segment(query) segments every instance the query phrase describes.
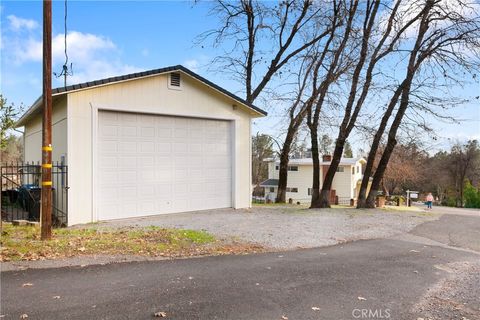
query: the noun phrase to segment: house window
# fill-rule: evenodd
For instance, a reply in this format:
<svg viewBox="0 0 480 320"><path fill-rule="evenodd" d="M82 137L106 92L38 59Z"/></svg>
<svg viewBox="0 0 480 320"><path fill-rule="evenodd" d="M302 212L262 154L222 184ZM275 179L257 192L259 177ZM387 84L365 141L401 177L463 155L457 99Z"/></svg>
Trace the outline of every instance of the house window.
<svg viewBox="0 0 480 320"><path fill-rule="evenodd" d="M352 167L352 175L355 174L355 167Z"/></svg>
<svg viewBox="0 0 480 320"><path fill-rule="evenodd" d="M269 190L269 192L274 193L275 192L275 188L274 187L270 187Z"/></svg>
<svg viewBox="0 0 480 320"><path fill-rule="evenodd" d="M344 167L342 166L338 166L336 172L344 172Z"/></svg>
<svg viewBox="0 0 480 320"><path fill-rule="evenodd" d="M277 170L279 170L279 166L277 166L279 165L275 166L275 170L279 171Z"/></svg>
<svg viewBox="0 0 480 320"><path fill-rule="evenodd" d="M359 173L360 169L359 165L358 167L357 165L357 173Z"/></svg>
<svg viewBox="0 0 480 320"><path fill-rule="evenodd" d="M291 188L287 187L286 189L286 193L287 192L297 193L298 192L298 188Z"/></svg>
<svg viewBox="0 0 480 320"><path fill-rule="evenodd" d="M310 197L312 194L312 188L308 188L307 192Z"/></svg>

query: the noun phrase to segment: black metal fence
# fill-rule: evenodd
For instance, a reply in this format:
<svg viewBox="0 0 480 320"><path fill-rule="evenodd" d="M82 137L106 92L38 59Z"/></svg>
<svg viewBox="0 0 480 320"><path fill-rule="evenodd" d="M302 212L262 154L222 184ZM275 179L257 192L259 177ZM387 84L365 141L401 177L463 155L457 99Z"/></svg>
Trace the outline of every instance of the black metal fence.
<svg viewBox="0 0 480 320"><path fill-rule="evenodd" d="M40 163L12 163L10 164L4 164L0 167L1 171L1 219L5 221L19 220L40 221L41 173L42 172ZM57 227L67 226L68 222L68 167L59 162L52 164L52 201L53 205L52 212L52 224Z"/></svg>

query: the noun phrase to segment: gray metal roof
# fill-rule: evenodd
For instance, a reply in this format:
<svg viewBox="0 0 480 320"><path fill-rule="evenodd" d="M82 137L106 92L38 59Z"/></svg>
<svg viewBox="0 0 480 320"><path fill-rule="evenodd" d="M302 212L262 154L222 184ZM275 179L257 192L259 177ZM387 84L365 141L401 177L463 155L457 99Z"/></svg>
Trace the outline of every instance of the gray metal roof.
<svg viewBox="0 0 480 320"><path fill-rule="evenodd" d="M261 185L260 186L266 187L264 186L269 187L278 186L278 184L279 180L277 179L268 179L266 180L259 184Z"/></svg>
<svg viewBox="0 0 480 320"><path fill-rule="evenodd" d="M224 94L253 110L265 116L267 115L267 112L259 108L236 95L225 89L219 86L181 65L167 67L156 69L119 76L96 80L68 86L52 89L52 95L59 95L73 91L94 87L107 84L139 78L176 71L180 71L190 76ZM17 122L18 125L23 125L24 120L42 104L41 95Z"/></svg>

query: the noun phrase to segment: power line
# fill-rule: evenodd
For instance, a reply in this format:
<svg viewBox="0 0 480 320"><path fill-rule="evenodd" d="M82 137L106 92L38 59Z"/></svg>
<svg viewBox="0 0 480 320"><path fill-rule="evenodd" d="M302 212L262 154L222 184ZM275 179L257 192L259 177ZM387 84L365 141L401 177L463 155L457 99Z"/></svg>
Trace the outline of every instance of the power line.
<svg viewBox="0 0 480 320"><path fill-rule="evenodd" d="M65 62L63 65L62 70L59 74L54 72L53 74L58 78L62 76L64 77L64 85L66 88L67 84L67 77L73 75L73 72L72 63L70 63L70 68L68 65L69 59L67 49L67 21L68 11L67 0L65 0L64 3L64 48Z"/></svg>

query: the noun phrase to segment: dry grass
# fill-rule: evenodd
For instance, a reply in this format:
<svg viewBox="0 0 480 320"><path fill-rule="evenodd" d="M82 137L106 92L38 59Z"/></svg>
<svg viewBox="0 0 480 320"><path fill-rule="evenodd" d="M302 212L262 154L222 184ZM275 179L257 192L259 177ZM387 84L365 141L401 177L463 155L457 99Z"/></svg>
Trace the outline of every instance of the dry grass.
<svg viewBox="0 0 480 320"><path fill-rule="evenodd" d="M218 240L210 234L204 231L176 229L169 229L157 227L150 227L142 229L134 228L127 228L110 230L100 229L95 226L90 226L79 229L55 229L51 241L40 241L38 227L24 226L14 226L8 223L4 223L1 232L1 249L0 261L38 260L53 259L85 255L131 255L175 257L226 254L231 254L262 251L261 247L253 245L234 243L227 243Z"/></svg>

